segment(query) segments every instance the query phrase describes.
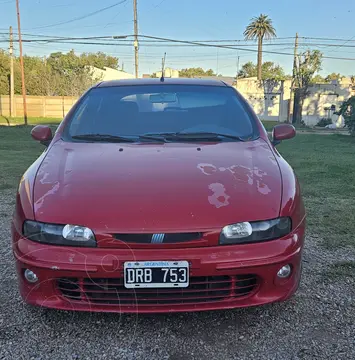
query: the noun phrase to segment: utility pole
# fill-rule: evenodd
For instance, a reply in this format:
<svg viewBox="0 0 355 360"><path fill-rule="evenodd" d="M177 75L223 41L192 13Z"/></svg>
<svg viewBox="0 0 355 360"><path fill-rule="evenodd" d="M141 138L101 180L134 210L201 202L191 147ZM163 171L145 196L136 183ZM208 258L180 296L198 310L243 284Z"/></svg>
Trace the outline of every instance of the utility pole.
<svg viewBox="0 0 355 360"><path fill-rule="evenodd" d="M10 39L9 49L10 59L10 117L12 117L15 115L14 108L14 73L13 54L13 30L11 25L9 29Z"/></svg>
<svg viewBox="0 0 355 360"><path fill-rule="evenodd" d="M239 70L239 64L240 56L237 56L237 68L236 81L236 85L238 85Z"/></svg>
<svg viewBox="0 0 355 360"><path fill-rule="evenodd" d="M19 0L16 0L17 15L18 31L19 40L20 60L21 72L22 88L23 106L24 118L24 122L26 126L28 124L27 119L27 112L26 95L25 80L24 69L24 65L22 47L22 38L21 34L20 17Z"/></svg>
<svg viewBox="0 0 355 360"><path fill-rule="evenodd" d="M134 19L134 40L135 58L135 77L138 78L138 29L137 10L137 0L133 0Z"/></svg>
<svg viewBox="0 0 355 360"><path fill-rule="evenodd" d="M289 123L292 122L290 117L291 113L291 109L293 108L294 100L294 96L293 98L296 78L297 74L296 75L297 69L297 65L298 45L298 34L297 32L295 37L294 56L293 69L292 78L290 92L290 98L288 112L288 119L287 119Z"/></svg>

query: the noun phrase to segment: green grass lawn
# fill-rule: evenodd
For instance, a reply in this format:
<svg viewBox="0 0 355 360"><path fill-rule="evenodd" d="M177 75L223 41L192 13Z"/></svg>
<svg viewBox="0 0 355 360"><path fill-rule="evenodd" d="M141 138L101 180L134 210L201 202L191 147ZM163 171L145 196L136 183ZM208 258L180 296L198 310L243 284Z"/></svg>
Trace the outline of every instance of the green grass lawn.
<svg viewBox="0 0 355 360"><path fill-rule="evenodd" d="M272 131L273 127L276 125L280 124L279 122L275 121L262 121L262 122L264 126L267 131Z"/></svg>
<svg viewBox="0 0 355 360"><path fill-rule="evenodd" d="M315 135L298 135L294 139L283 142L278 148L280 152L293 167L300 181L306 207L308 227L309 231L322 237L326 246L330 248L346 245L355 245L354 235L355 231L355 141L351 136L335 135Z"/></svg>
<svg viewBox="0 0 355 360"><path fill-rule="evenodd" d="M281 124L285 122L272 121L262 120L262 122L264 126L267 131L272 131L273 127L279 124ZM312 131L312 129L307 126L297 126L294 124L292 125L294 125L296 129L303 130Z"/></svg>
<svg viewBox="0 0 355 360"><path fill-rule="evenodd" d="M335 135L315 135L299 135L295 138L284 142L278 146L279 151L292 165L300 181L307 212L308 231L321 237L327 247L334 248L346 245L355 245L355 196L355 140L349 136ZM30 127L19 126L15 127L0 126L0 189L16 189L19 180L25 170L40 154L44 150L43 146L35 142L30 135Z"/></svg>
<svg viewBox="0 0 355 360"><path fill-rule="evenodd" d="M33 117L28 118L28 125L45 124L59 124L62 119L56 118ZM24 123L24 118L22 117L11 117L0 116L0 125L23 125Z"/></svg>
<svg viewBox="0 0 355 360"><path fill-rule="evenodd" d="M30 135L30 131L31 127L20 126L16 127L0 126L0 191L3 189L15 189L21 176L27 168L40 154L43 151L44 147L38 143L34 141Z"/></svg>

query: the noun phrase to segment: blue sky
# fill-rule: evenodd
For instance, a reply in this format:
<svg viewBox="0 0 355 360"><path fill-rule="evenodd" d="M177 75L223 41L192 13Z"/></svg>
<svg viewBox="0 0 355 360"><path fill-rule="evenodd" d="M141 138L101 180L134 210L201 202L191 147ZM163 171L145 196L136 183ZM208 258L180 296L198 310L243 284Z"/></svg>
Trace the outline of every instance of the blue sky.
<svg viewBox="0 0 355 360"><path fill-rule="evenodd" d="M279 39L272 42L279 45L269 46L265 49L287 53L293 53L292 39L281 39L287 37L293 37L297 31L301 37L315 37L345 39L344 41L329 41L329 44L338 44L338 47L311 45L306 44L320 44L319 40L300 39L300 51L309 48L321 50L325 56L355 58L355 0L344 0L338 3L328 0L270 0L266 1L210 0L138 0L139 34L187 40L243 39L243 31L251 18L263 13L271 17ZM97 36L133 34L133 11L132 0L88 18L61 25L55 24L76 18L118 2L118 0L20 0L22 33L62 36ZM187 47L154 47L141 44L140 49L140 73L150 73L159 69L164 51L168 52L166 65L173 68L196 67L211 68L215 71L224 75L234 76L236 72L237 56L240 56L240 66L247 61L256 61L256 53L224 49ZM117 56L124 65L125 70L133 73L134 66L133 47L114 45L114 46L24 43L24 53L31 55L47 55L54 51L67 51L73 48L76 52L101 51ZM15 0L0 0L0 40L7 40L6 31L11 24L17 32ZM355 74L355 60L347 61L324 59L322 74L337 72L348 75ZM268 54L264 54L263 61L273 61L284 67L286 73L291 73L292 63L292 56ZM6 49L9 45L1 41L0 47Z"/></svg>

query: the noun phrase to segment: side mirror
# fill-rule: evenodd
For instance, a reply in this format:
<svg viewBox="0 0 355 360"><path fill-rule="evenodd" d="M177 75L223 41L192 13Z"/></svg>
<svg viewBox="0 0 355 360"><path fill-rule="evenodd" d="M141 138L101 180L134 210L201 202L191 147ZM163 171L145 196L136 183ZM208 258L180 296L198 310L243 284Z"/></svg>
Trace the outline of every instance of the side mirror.
<svg viewBox="0 0 355 360"><path fill-rule="evenodd" d="M272 133L272 144L275 146L279 144L282 140L290 139L294 137L295 137L296 133L295 127L293 125L287 124L279 124L274 127Z"/></svg>
<svg viewBox="0 0 355 360"><path fill-rule="evenodd" d="M48 146L50 143L53 137L51 128L47 126L41 125L36 125L31 131L31 135L34 140L38 141L42 144L46 146Z"/></svg>

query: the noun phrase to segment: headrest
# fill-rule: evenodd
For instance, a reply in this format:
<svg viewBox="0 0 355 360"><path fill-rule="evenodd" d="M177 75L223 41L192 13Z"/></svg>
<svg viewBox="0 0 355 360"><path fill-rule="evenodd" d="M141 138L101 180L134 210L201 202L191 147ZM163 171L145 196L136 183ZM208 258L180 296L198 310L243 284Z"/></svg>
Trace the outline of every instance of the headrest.
<svg viewBox="0 0 355 360"><path fill-rule="evenodd" d="M137 104L136 102L128 101L121 101L119 104L118 109L116 110L128 113L134 114L138 113L139 109Z"/></svg>

